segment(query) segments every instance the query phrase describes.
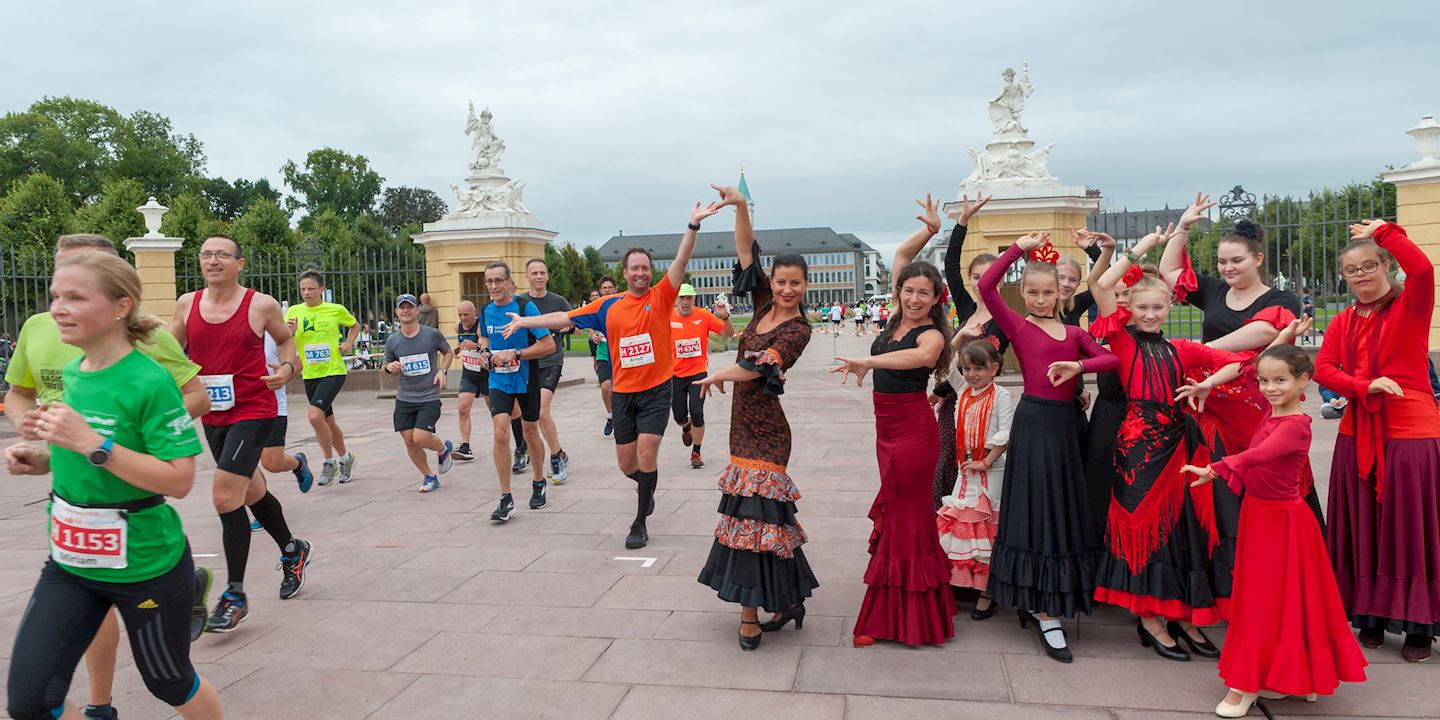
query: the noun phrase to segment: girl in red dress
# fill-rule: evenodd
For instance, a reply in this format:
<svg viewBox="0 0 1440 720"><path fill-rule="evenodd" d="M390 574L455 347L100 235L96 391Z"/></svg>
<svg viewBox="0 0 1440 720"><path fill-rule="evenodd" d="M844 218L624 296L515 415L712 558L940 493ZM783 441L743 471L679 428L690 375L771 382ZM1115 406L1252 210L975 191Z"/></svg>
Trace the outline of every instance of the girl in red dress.
<svg viewBox="0 0 1440 720"><path fill-rule="evenodd" d="M1328 546L1344 603L1363 645L1380 648L1386 632L1406 634L1401 657L1414 663L1430 658L1433 638L1440 633L1440 413L1429 387L1427 360L1429 327L1435 303L1435 271L1430 261L1397 224L1373 220L1350 228L1354 240L1340 255L1341 272L1358 302L1336 315L1328 327L1317 360L1317 381L1349 399L1339 430L1331 465ZM1407 275L1403 289L1391 278L1394 258Z"/></svg>
<svg viewBox="0 0 1440 720"><path fill-rule="evenodd" d="M1221 717L1243 717L1260 694L1267 697L1332 695L1339 682L1364 682L1366 660L1351 634L1317 520L1304 501L1312 419L1301 408L1301 394L1315 369L1305 352L1291 345L1277 345L1263 352L1257 364L1258 382L1273 411L1260 425L1247 451L1232 454L1206 467L1186 465L1182 469L1199 477L1196 486L1221 478L1237 495L1244 492L1237 547L1233 607L1218 673L1231 691L1214 710Z"/></svg>

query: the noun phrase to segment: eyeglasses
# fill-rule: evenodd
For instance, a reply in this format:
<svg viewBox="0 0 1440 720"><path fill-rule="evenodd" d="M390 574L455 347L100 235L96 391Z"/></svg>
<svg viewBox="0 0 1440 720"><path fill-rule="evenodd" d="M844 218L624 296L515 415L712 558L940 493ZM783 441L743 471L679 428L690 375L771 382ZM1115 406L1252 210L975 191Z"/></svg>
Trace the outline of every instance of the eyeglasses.
<svg viewBox="0 0 1440 720"><path fill-rule="evenodd" d="M1341 272L1344 277L1353 278L1362 275L1368 275L1374 273L1381 267L1381 263L1372 259L1358 266L1349 265L1342 268Z"/></svg>
<svg viewBox="0 0 1440 720"><path fill-rule="evenodd" d="M228 260L238 258L236 254L226 251L201 251L198 255L199 259L203 261L213 259Z"/></svg>
<svg viewBox="0 0 1440 720"><path fill-rule="evenodd" d="M499 286L507 283L511 281L509 278L504 278L494 279L486 278L484 281L485 285L490 286Z"/></svg>

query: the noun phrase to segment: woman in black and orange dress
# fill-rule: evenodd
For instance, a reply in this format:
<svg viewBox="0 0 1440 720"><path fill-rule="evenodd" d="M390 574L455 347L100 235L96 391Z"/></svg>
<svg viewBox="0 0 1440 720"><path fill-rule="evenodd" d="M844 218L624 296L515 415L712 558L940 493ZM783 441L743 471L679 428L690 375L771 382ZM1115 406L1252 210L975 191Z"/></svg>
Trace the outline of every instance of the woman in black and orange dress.
<svg viewBox="0 0 1440 720"><path fill-rule="evenodd" d="M711 386L734 382L730 439L731 461L717 481L723 494L718 510L721 515L709 557L697 580L715 590L721 599L741 605L740 647L748 652L759 647L762 631L777 631L792 619L801 629L805 613L803 602L819 584L800 548L806 538L796 519L796 501L801 496L787 472L792 436L779 397L784 391L784 372L795 364L813 334L801 308L807 284L807 265L799 254L777 255L769 278L761 268L745 201L735 188L720 189L723 203L736 206L735 235L740 268L735 284L735 293L750 293L755 315L740 337L736 364L697 382L707 394ZM758 607L775 614L768 623L758 622Z"/></svg>

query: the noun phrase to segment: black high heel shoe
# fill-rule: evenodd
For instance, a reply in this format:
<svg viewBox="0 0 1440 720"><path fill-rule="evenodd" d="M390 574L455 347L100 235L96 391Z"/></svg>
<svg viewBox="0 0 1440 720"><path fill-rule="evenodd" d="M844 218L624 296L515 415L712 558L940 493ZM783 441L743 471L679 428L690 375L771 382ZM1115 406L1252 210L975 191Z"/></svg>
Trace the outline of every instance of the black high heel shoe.
<svg viewBox="0 0 1440 720"><path fill-rule="evenodd" d="M980 599L989 601L989 605L983 611L979 607L979 602L977 599L976 607L971 611L970 616L971 620L982 621L988 619L996 613L997 609L997 603L991 598L982 595Z"/></svg>
<svg viewBox="0 0 1440 720"><path fill-rule="evenodd" d="M1183 640L1189 647L1191 654L1212 659L1218 659L1221 653L1197 626L1197 631L1200 635L1199 639L1191 637L1178 622L1170 621L1167 626L1167 630L1172 637Z"/></svg>
<svg viewBox="0 0 1440 720"><path fill-rule="evenodd" d="M1016 609L1020 625L1024 630L1030 624L1034 624L1044 650L1050 658L1063 663L1072 663L1073 655L1067 644L1059 648L1052 647L1046 638L1046 635L1053 632L1059 633L1063 642L1065 638L1064 629L1058 626L1047 630L1042 627L1039 619L1032 614L1022 609Z"/></svg>
<svg viewBox="0 0 1440 720"><path fill-rule="evenodd" d="M760 646L764 633L753 636L747 636L742 633L738 633L739 646L744 651L748 652L756 649ZM741 625L759 625L759 621L748 621L742 620Z"/></svg>
<svg viewBox="0 0 1440 720"><path fill-rule="evenodd" d="M1166 647L1147 630L1141 622L1137 620L1137 631L1142 647L1152 647L1158 656L1169 660L1180 661L1187 661L1191 659L1189 653L1179 646L1178 641L1173 647Z"/></svg>
<svg viewBox="0 0 1440 720"><path fill-rule="evenodd" d="M767 622L760 623L760 629L764 632L774 632L783 629L790 621L794 620L796 630L802 629L806 611L802 602L797 604L780 613L779 617Z"/></svg>

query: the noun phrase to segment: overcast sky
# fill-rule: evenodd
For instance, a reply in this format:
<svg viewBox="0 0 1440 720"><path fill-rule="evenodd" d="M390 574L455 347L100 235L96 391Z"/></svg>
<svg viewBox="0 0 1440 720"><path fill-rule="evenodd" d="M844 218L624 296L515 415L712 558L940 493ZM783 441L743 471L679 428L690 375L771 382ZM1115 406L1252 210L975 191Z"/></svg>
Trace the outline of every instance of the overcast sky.
<svg viewBox="0 0 1440 720"><path fill-rule="evenodd" d="M1166 10L1145 2L870 3L853 9L841 2L295 2L284 2L15 3L7 7L0 56L0 112L20 110L44 95L68 95L101 101L127 114L141 108L160 113L204 142L212 176L279 179L280 164L326 145L367 156L389 185L426 186L450 200L449 184L463 180L470 150L463 132L467 100L493 111L495 129L508 145L502 168L527 184L526 203L564 241L598 245L614 234L679 231L694 200L710 198L707 182L735 183L742 163L757 206L758 227L830 226L886 249L915 227L913 198L930 191L952 199L972 167L967 151L990 139L985 104L1001 88L1000 70L1029 62L1035 90L1022 117L1037 144L1055 143L1049 169L1065 182L1100 188L1108 208L1182 206L1196 189L1219 193L1239 183L1256 193L1292 193L1368 179L1386 166L1415 160L1414 142L1403 133L1425 113L1440 113L1440 16L1433 2L1295 2L1191 3Z"/></svg>

